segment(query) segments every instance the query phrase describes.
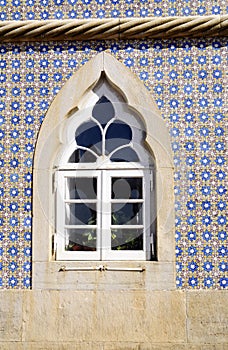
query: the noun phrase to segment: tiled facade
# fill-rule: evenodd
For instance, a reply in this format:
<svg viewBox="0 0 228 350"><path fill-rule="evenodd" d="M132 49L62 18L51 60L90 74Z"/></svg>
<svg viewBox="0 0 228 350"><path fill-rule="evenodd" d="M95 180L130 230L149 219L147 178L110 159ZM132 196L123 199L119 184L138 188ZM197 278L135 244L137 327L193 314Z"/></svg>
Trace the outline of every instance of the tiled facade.
<svg viewBox="0 0 228 350"><path fill-rule="evenodd" d="M143 0L139 1L133 0L0 0L0 20L30 20L34 19L38 20L57 19L88 18L107 18L130 17L165 16L177 16L212 15L226 14L228 11L227 0Z"/></svg>
<svg viewBox="0 0 228 350"><path fill-rule="evenodd" d="M137 75L151 92L160 109L171 135L175 170L177 287L184 289L222 289L227 287L227 164L227 77L227 42L225 38L201 39L194 39L131 41L23 43L6 43L0 45L0 197L0 288L31 288L31 267L32 173L33 153L39 128L54 97L73 73L88 60L100 51L107 50ZM1 20L10 19L34 19L108 17L138 17L149 16L226 14L226 1L184 1L166 0L142 1L125 1L27 0L0 0Z"/></svg>

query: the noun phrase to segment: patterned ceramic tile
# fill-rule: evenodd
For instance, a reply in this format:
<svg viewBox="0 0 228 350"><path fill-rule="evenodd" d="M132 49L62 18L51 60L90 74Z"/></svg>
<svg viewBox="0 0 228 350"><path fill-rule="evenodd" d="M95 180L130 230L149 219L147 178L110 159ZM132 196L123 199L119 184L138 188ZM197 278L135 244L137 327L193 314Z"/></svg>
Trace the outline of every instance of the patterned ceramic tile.
<svg viewBox="0 0 228 350"><path fill-rule="evenodd" d="M228 12L227 0L140 0L142 1L134 0L0 0L0 20L8 20L57 19L84 18L136 17L157 16L179 16L200 15L225 14Z"/></svg>
<svg viewBox="0 0 228 350"><path fill-rule="evenodd" d="M164 40L117 42L112 41L83 43L52 43L4 44L0 46L0 229L0 284L2 288L31 288L31 209L33 152L38 131L52 100L69 77L82 65L99 51L108 50L139 77L154 96L171 134L175 165L176 229L177 287L182 288L215 288L219 289L227 287L227 184L227 129L225 122L226 85L227 51L225 40L210 39L212 40Z"/></svg>

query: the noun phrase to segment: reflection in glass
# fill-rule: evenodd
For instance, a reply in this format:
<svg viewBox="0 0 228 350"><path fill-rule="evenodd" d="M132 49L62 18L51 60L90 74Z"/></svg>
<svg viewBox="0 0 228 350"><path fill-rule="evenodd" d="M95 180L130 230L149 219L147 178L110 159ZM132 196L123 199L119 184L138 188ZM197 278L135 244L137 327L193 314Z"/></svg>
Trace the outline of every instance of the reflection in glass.
<svg viewBox="0 0 228 350"><path fill-rule="evenodd" d="M96 249L96 229L70 229L66 230L66 237L65 250L70 251L95 251Z"/></svg>
<svg viewBox="0 0 228 350"><path fill-rule="evenodd" d="M114 250L143 250L143 230L141 229L112 229L111 234L111 249Z"/></svg>
<svg viewBox="0 0 228 350"><path fill-rule="evenodd" d="M69 193L69 199L96 199L97 197L97 178L87 177L70 177L68 178L67 179L67 186Z"/></svg>
<svg viewBox="0 0 228 350"><path fill-rule="evenodd" d="M129 178L121 177L113 177L112 180L112 199L142 199L142 178L140 177Z"/></svg>
<svg viewBox="0 0 228 350"><path fill-rule="evenodd" d="M142 203L113 203L112 206L112 225L126 225L124 224L131 225L142 225L143 223L142 207Z"/></svg>
<svg viewBox="0 0 228 350"><path fill-rule="evenodd" d="M98 122L102 125L103 129L107 123L114 117L115 112L112 104L109 99L108 99L104 96L102 96L97 102L94 107L92 113L93 117L97 120L100 121Z"/></svg>
<svg viewBox="0 0 228 350"><path fill-rule="evenodd" d="M80 163L78 162L85 163L91 163L96 162L97 158L90 152L85 150L80 149L76 149L72 154L69 159L68 162L71 163Z"/></svg>
<svg viewBox="0 0 228 350"><path fill-rule="evenodd" d="M139 162L139 159L137 153L130 147L125 147L127 148L123 148L113 153L110 159L113 162Z"/></svg>
<svg viewBox="0 0 228 350"><path fill-rule="evenodd" d="M132 139L132 131L129 125L119 120L115 120L108 128L106 134L106 154L107 154L111 152L115 149L123 145L125 145L129 143Z"/></svg>
<svg viewBox="0 0 228 350"><path fill-rule="evenodd" d="M74 203L67 203L66 206L65 221L66 225L96 225L96 204L88 203L87 204L83 203L76 204Z"/></svg>
<svg viewBox="0 0 228 350"><path fill-rule="evenodd" d="M101 155L102 141L102 136L101 131L97 124L93 121L89 121L84 123L80 125L76 131L76 135L75 136L77 145L85 147L91 149L99 155Z"/></svg>

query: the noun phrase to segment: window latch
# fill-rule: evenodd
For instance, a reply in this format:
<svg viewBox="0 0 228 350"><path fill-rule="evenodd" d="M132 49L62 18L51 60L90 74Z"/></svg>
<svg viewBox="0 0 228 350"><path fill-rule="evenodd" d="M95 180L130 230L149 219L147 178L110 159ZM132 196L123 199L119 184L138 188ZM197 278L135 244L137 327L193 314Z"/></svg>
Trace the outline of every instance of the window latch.
<svg viewBox="0 0 228 350"><path fill-rule="evenodd" d="M54 233L53 236L52 249L53 255L56 255L57 247L57 233Z"/></svg>
<svg viewBox="0 0 228 350"><path fill-rule="evenodd" d="M153 189L153 173L154 172L150 171L150 190L152 193Z"/></svg>
<svg viewBox="0 0 228 350"><path fill-rule="evenodd" d="M55 193L57 189L57 173L56 171L53 175L53 193Z"/></svg>

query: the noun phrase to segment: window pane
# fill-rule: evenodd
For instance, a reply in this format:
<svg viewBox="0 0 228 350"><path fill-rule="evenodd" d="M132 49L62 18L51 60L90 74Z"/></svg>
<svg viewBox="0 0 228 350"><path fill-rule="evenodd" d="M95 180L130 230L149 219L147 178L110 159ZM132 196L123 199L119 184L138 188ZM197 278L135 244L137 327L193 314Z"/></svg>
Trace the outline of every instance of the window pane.
<svg viewBox="0 0 228 350"><path fill-rule="evenodd" d="M112 230L111 231L111 249L114 250L143 250L143 230L141 229L114 229Z"/></svg>
<svg viewBox="0 0 228 350"><path fill-rule="evenodd" d="M113 154L110 159L113 162L139 162L139 159L137 153L131 148L130 147L126 147L126 148L121 149L117 151L114 153Z"/></svg>
<svg viewBox="0 0 228 350"><path fill-rule="evenodd" d="M93 117L98 120L103 127L113 118L115 113L112 103L104 96L102 96L97 102L94 107L92 113Z"/></svg>
<svg viewBox="0 0 228 350"><path fill-rule="evenodd" d="M142 207L142 203L126 203L128 204L122 203L113 203L112 206L112 225L142 225L143 223Z"/></svg>
<svg viewBox="0 0 228 350"><path fill-rule="evenodd" d="M95 122L91 121L84 123L77 128L75 138L76 136L76 142L78 146L82 146L91 149L98 154L101 155L102 137L101 131L100 129Z"/></svg>
<svg viewBox="0 0 228 350"><path fill-rule="evenodd" d="M96 225L96 204L89 203L85 204L85 203L76 204L68 203L70 204L66 204L66 206L65 221L66 225Z"/></svg>
<svg viewBox="0 0 228 350"><path fill-rule="evenodd" d="M96 234L96 229L77 229L69 230L70 229L66 230L66 241L65 250L72 251L95 251L96 249L96 239L97 241Z"/></svg>
<svg viewBox="0 0 228 350"><path fill-rule="evenodd" d="M69 159L68 162L71 163L91 163L96 162L96 158L97 159L91 152L79 149L76 149L72 154Z"/></svg>
<svg viewBox="0 0 228 350"><path fill-rule="evenodd" d="M113 177L112 180L112 199L142 199L142 179L141 177L129 178L117 177Z"/></svg>
<svg viewBox="0 0 228 350"><path fill-rule="evenodd" d="M79 177L72 177L68 178L67 179L67 186L69 193L69 199L96 199L97 197L97 178Z"/></svg>
<svg viewBox="0 0 228 350"><path fill-rule="evenodd" d="M106 134L106 154L110 153L111 152L116 149L116 148L129 143L131 141L132 137L132 131L129 125L119 120L117 120L111 124L108 128Z"/></svg>

